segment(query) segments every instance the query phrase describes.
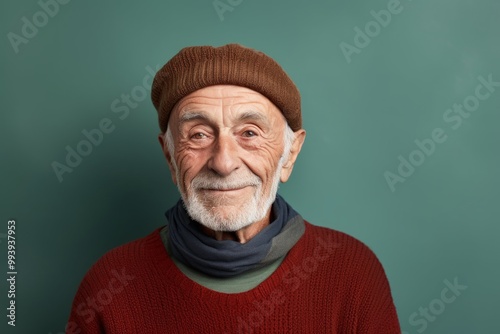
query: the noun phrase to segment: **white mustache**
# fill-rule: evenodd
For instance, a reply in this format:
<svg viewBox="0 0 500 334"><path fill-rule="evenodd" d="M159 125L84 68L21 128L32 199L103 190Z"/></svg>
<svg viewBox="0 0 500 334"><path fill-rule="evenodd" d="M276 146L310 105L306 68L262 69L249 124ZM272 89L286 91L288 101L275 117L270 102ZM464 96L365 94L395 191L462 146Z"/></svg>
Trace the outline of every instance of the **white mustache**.
<svg viewBox="0 0 500 334"><path fill-rule="evenodd" d="M260 186L261 182L260 178L253 174L247 175L243 177L239 176L231 176L226 178L222 178L217 176L202 174L204 175L199 175L192 180L191 185L194 190L204 189L221 190L237 189L242 188L249 186Z"/></svg>

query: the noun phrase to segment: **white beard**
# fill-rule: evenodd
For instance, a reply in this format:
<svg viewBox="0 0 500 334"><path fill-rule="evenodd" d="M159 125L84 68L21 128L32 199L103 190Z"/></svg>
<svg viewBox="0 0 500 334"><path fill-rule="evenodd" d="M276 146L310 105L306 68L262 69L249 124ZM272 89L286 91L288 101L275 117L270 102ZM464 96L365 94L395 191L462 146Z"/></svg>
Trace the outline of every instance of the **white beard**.
<svg viewBox="0 0 500 334"><path fill-rule="evenodd" d="M212 173L204 173L197 176L193 179L190 186L192 195L188 196L178 187L185 205L187 211L191 218L208 228L215 231L222 231L233 232L241 229L251 224L264 219L275 199L279 184L282 165L285 159L281 158L279 162L273 177L270 190L266 197L262 192L262 180L254 174L248 171L247 175L242 177L239 175L233 174L226 178L222 178ZM250 200L245 201L243 205L230 207L225 206L225 199L223 195L213 203L211 207L207 207L203 198L197 190L203 188L217 189L228 188L240 188L245 186L250 186L254 188L254 193ZM180 176L176 167L177 181ZM224 207L224 213L220 212L223 205Z"/></svg>

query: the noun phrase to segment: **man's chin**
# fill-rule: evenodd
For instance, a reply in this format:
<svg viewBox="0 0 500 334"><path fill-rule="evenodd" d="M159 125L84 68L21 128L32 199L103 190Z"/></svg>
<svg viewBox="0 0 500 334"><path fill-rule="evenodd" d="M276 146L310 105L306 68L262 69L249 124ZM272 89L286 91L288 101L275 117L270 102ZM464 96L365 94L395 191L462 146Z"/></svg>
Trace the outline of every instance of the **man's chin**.
<svg viewBox="0 0 500 334"><path fill-rule="evenodd" d="M235 208L228 212L226 209L222 212L213 212L213 210L209 213L206 214L199 218L199 222L204 226L210 229L215 231L228 232L234 232L242 229L254 223L253 221L250 221L248 215L245 216L241 215L241 212L237 212L239 208Z"/></svg>

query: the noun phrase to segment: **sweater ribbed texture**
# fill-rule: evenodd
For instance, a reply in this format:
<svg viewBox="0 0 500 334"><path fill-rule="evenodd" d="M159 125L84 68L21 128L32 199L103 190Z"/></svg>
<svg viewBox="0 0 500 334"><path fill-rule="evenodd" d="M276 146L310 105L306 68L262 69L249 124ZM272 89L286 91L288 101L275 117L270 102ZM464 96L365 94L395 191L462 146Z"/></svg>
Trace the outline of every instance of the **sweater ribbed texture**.
<svg viewBox="0 0 500 334"><path fill-rule="evenodd" d="M67 330L67 334L80 333L239 333L339 333L390 334L401 333L387 278L379 261L370 249L358 240L343 233L326 228L315 226L306 221L306 231L275 272L254 289L241 293L227 294L214 291L195 283L183 274L168 256L160 237L160 228L143 238L114 249L103 256L89 271L84 278L75 297Z"/></svg>

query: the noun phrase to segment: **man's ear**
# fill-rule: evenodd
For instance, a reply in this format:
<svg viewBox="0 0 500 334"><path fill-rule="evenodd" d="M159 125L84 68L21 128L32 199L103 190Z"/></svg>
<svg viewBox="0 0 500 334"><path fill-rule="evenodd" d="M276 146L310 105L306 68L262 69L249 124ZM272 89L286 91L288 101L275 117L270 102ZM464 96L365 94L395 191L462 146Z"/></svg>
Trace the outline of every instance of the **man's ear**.
<svg viewBox="0 0 500 334"><path fill-rule="evenodd" d="M288 159L283 165L281 169L281 174L280 179L283 183L287 182L292 172L294 164L300 152L306 136L306 132L303 128L293 133L295 138L293 143L291 146L289 154Z"/></svg>
<svg viewBox="0 0 500 334"><path fill-rule="evenodd" d="M176 174L174 166L172 162L173 157L171 156L169 151L168 149L168 145L166 137L164 134L160 133L158 136L158 139L162 149L164 155L167 161L171 175L173 183L177 186Z"/></svg>

